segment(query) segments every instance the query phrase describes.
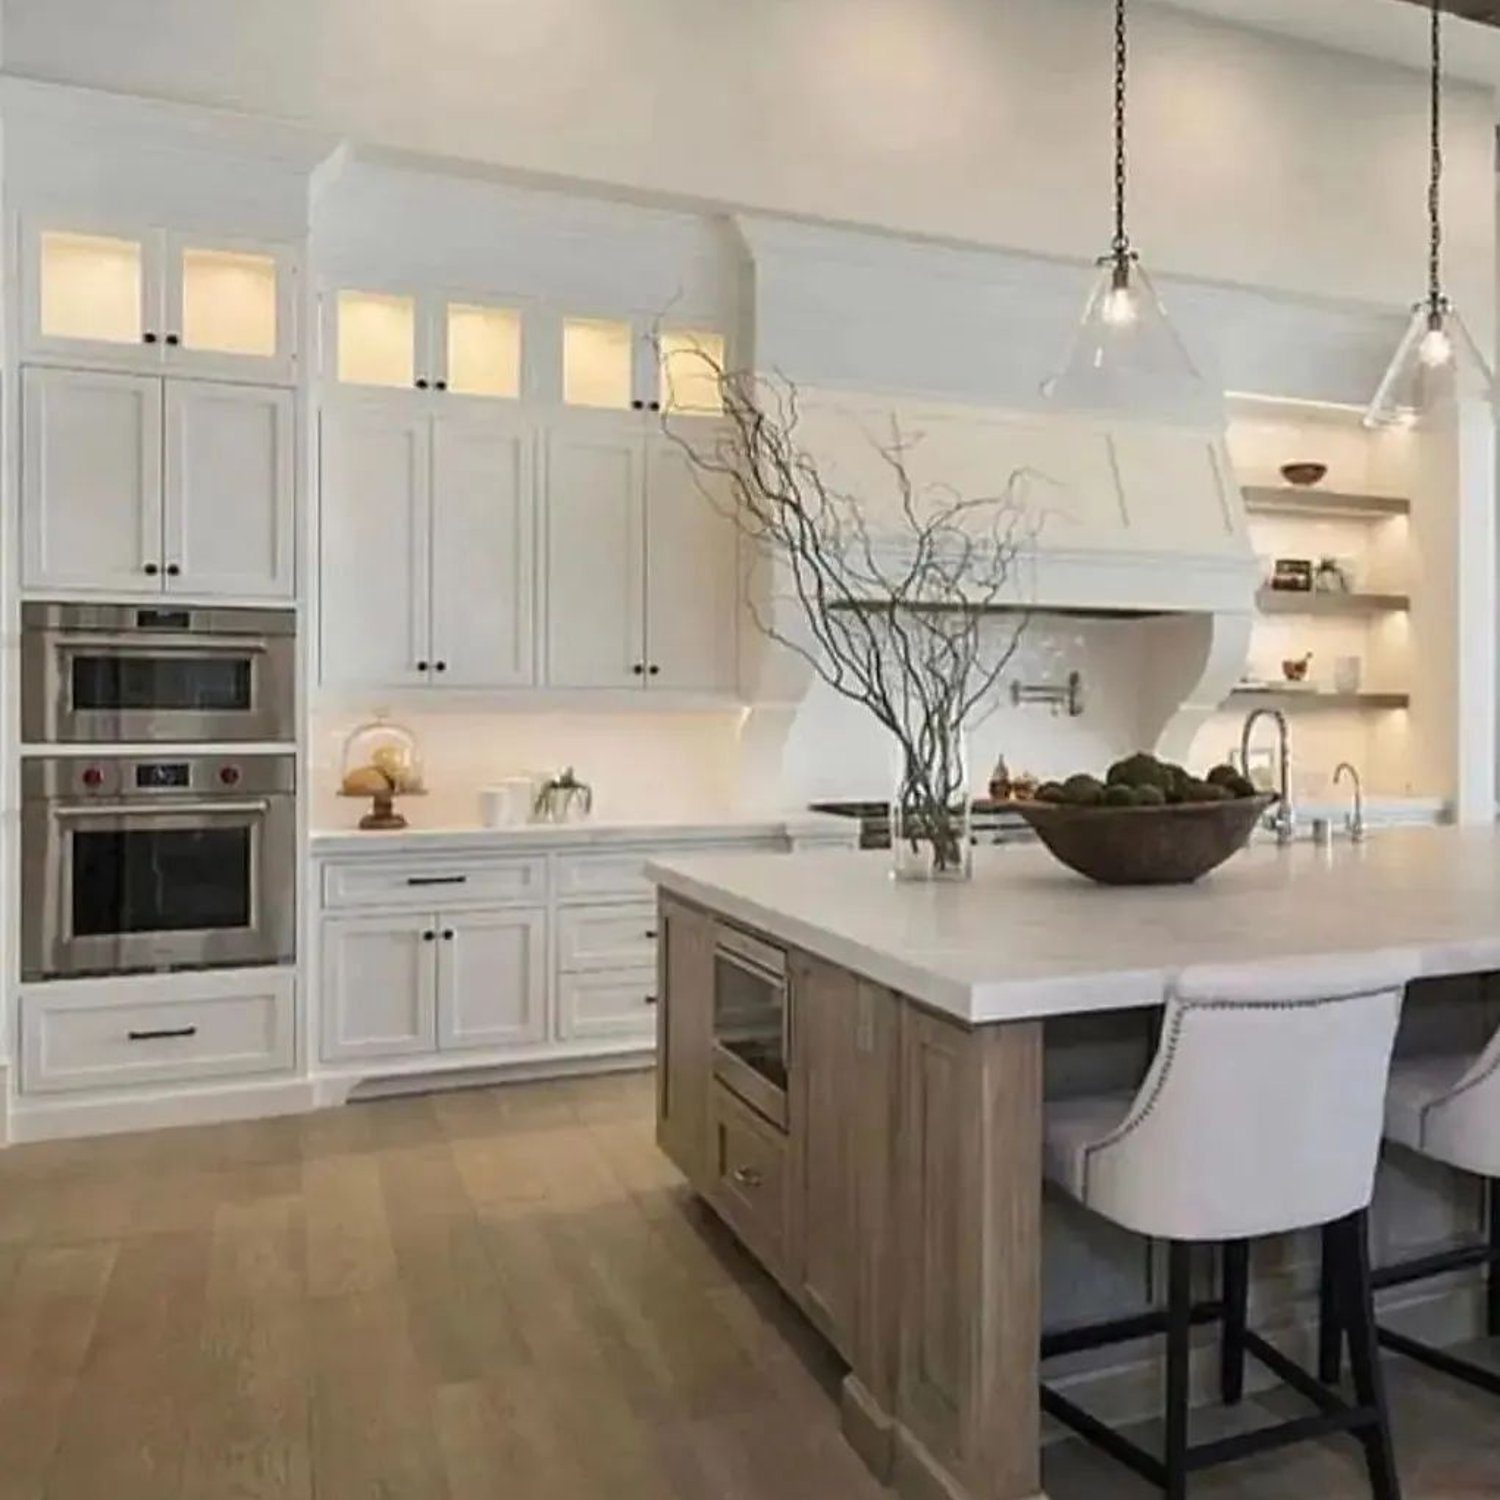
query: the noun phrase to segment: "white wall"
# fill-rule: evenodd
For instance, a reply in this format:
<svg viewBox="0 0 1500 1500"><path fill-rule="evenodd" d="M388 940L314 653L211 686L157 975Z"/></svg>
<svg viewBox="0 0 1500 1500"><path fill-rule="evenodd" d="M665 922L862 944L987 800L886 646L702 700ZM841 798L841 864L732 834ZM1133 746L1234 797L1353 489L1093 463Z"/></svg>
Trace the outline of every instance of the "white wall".
<svg viewBox="0 0 1500 1500"><path fill-rule="evenodd" d="M1073 257L1095 254L1106 231L1109 26L1104 0L425 0L4 0L6 68L19 73L297 118L363 140L637 188ZM1145 5L1137 14L1134 180L1137 235L1154 264L1167 271L1296 292L1401 303L1420 291L1425 106L1420 78L1400 68ZM1487 331L1493 286L1490 98L1476 89L1453 97L1449 229L1455 287Z"/></svg>

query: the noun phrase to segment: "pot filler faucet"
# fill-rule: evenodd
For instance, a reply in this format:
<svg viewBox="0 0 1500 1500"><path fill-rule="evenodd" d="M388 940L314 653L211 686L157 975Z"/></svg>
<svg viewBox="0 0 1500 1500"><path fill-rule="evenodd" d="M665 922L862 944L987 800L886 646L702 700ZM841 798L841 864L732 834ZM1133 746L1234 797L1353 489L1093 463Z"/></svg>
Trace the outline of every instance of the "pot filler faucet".
<svg viewBox="0 0 1500 1500"><path fill-rule="evenodd" d="M1275 724L1278 736L1278 783L1279 799L1275 807L1266 815L1265 826L1275 833L1278 845L1287 846L1295 839L1295 816L1290 783L1290 742L1288 722L1284 713L1279 710L1262 707L1254 710L1248 716L1243 727L1240 752L1242 769L1247 778L1250 773L1249 755L1253 734L1258 721L1263 717L1269 717Z"/></svg>

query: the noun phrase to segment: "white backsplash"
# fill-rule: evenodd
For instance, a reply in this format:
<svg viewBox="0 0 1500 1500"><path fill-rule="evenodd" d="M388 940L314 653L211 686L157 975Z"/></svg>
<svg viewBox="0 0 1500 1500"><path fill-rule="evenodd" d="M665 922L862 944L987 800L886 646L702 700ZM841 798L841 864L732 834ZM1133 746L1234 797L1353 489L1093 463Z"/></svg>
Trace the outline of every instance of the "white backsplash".
<svg viewBox="0 0 1500 1500"><path fill-rule="evenodd" d="M399 807L413 827L468 827L480 822L480 788L520 772L557 772L570 765L595 791L594 813L599 819L660 819L709 817L736 805L736 750L742 714L738 709L712 713L606 713L465 712L451 708L440 712L391 714L419 738L428 795L404 800ZM337 796L343 744L350 729L370 714L314 712L311 736L312 820L315 828L353 827L366 804Z"/></svg>
<svg viewBox="0 0 1500 1500"><path fill-rule="evenodd" d="M479 820L479 789L518 772L557 772L569 765L595 789L595 816L602 820L706 819L733 812L782 811L829 799L887 797L893 769L889 739L865 709L816 682L796 711L733 708L712 712L558 712L431 710L391 715L418 735L429 795L404 801L401 810L415 827L471 826ZM1013 771L1052 776L1101 767L1142 743L1139 721L1144 651L1127 627L1084 622L1032 630L1000 684L999 706L973 730L970 741L973 789L982 795L997 754L1004 753ZM370 717L370 713L316 711L311 725L312 824L322 829L354 826L364 802L337 797L343 742L352 727ZM1011 707L1009 682L1061 682L1073 668L1084 674L1085 713L1076 720L1042 707Z"/></svg>

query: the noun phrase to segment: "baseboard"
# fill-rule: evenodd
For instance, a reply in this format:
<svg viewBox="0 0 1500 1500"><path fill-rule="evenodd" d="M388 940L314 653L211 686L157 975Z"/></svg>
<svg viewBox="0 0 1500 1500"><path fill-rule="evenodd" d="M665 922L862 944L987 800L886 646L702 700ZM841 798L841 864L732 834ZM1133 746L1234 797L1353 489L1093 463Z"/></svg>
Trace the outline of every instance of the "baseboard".
<svg viewBox="0 0 1500 1500"><path fill-rule="evenodd" d="M893 1418L882 1409L862 1382L851 1372L845 1376L841 1389L841 1412L842 1428L845 1438L874 1476L884 1482L890 1478L894 1462L895 1432Z"/></svg>
<svg viewBox="0 0 1500 1500"><path fill-rule="evenodd" d="M314 1089L309 1079L279 1079L202 1088L95 1096L16 1100L10 1118L10 1142L16 1144L191 1125L218 1123L307 1112L317 1107Z"/></svg>
<svg viewBox="0 0 1500 1500"><path fill-rule="evenodd" d="M655 1064L655 1042L633 1051L612 1051L593 1054L561 1054L502 1062L423 1068L420 1064L379 1076L372 1070L356 1075L321 1075L314 1080L320 1105L339 1104L418 1093L478 1087L497 1084L541 1081L650 1070Z"/></svg>

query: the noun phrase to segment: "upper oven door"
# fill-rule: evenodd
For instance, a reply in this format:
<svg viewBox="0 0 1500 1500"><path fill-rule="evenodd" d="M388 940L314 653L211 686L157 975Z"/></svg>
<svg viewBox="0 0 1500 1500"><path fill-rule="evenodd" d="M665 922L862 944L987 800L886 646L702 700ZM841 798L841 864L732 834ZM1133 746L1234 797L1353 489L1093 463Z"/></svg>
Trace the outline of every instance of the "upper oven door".
<svg viewBox="0 0 1500 1500"><path fill-rule="evenodd" d="M293 637L285 635L220 635L143 631L130 632L49 631L26 637L23 649L22 717L24 738L30 743L227 742L287 742L294 738Z"/></svg>
<svg viewBox="0 0 1500 1500"><path fill-rule="evenodd" d="M262 797L83 802L63 801L29 807L23 834L23 882L28 913L23 926L23 973L28 978L289 961L294 953L294 803L288 795Z"/></svg>

